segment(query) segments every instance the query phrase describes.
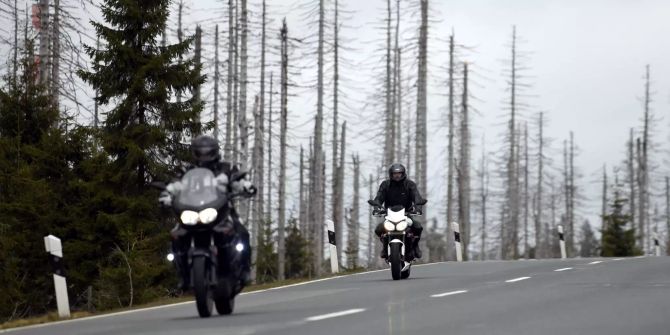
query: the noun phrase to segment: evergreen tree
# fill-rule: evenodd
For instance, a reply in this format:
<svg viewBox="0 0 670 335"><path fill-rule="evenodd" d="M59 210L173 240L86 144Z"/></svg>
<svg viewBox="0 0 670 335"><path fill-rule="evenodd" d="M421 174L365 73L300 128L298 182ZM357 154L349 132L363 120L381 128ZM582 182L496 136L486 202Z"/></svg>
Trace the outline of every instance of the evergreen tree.
<svg viewBox="0 0 670 335"><path fill-rule="evenodd" d="M310 265L311 258L309 257L308 250L309 243L302 234L298 226L296 218L289 221L289 226L287 230L286 245L286 278L299 278L307 276Z"/></svg>
<svg viewBox="0 0 670 335"><path fill-rule="evenodd" d="M187 38L175 45L161 46L160 36L165 29L169 4L168 0L129 1L106 0L101 8L105 23L91 22L97 34L104 42L105 48L99 49L85 46L86 52L92 60L92 71L80 71L79 75L98 92L96 100L101 106L113 104L98 135L105 159L92 183L96 189L89 211L95 215L86 232L98 239L100 276L96 286L104 291L97 296L100 307L106 307L117 303L124 305L150 300L160 294L167 279L172 277L162 257L167 239L166 217L161 219L156 202L157 192L147 187L152 178L165 180L169 170L169 158L178 161L187 157L183 141L203 130L198 117L203 106L195 94L191 98L176 102L172 101L173 96L185 97L205 81L200 74L200 65L185 56L194 38Z"/></svg>
<svg viewBox="0 0 670 335"><path fill-rule="evenodd" d="M278 255L274 250L273 229L271 228L272 224L270 221L266 221L258 232L257 247L256 270L256 279L257 283L263 283L270 282L277 279L278 273Z"/></svg>
<svg viewBox="0 0 670 335"><path fill-rule="evenodd" d="M629 228L625 227L631 222L630 214L623 214L623 207L626 200L621 198L616 194L612 205L612 209L610 213L603 218L607 222L605 231L603 231L603 242L601 255L604 257L613 257L632 256L641 254L641 252L635 245L635 232L634 227Z"/></svg>

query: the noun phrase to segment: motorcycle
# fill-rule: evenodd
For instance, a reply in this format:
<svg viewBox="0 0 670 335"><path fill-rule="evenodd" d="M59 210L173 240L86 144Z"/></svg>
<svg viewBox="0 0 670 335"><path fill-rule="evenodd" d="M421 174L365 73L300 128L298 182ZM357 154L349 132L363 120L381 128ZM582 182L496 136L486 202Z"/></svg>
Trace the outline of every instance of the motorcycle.
<svg viewBox="0 0 670 335"><path fill-rule="evenodd" d="M388 249L386 261L390 266L393 280L406 279L410 276L412 261L415 260L413 247L414 235L411 227L413 224L411 217L420 216L421 212L406 212L404 206L396 206L383 210L381 205L370 199L368 203L375 208L372 214L376 217L384 217L384 222L383 226L386 231L382 236Z"/></svg>
<svg viewBox="0 0 670 335"><path fill-rule="evenodd" d="M235 231L233 223L229 215L233 210L231 201L236 198L250 194L232 194L227 191L227 187L219 182L211 170L203 168L195 168L186 172L177 184L178 191L172 203L172 208L180 220L179 224L187 231L191 238L187 264L190 274L190 284L194 292L197 309L200 317L210 317L214 306L220 315L228 315L234 311L234 300L244 287L241 281L241 252L246 248ZM243 173L232 177L230 182L243 179L247 173ZM167 185L155 181L152 186L165 190ZM167 257L174 259L174 254Z"/></svg>

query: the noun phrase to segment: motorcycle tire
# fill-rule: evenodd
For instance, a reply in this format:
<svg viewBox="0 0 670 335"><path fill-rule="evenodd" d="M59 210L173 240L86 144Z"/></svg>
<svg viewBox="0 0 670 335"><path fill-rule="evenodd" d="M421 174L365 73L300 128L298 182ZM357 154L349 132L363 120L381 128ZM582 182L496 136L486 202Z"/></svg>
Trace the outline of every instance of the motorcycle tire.
<svg viewBox="0 0 670 335"><path fill-rule="evenodd" d="M400 243L391 243L390 248L390 255L389 255L391 267L391 272L393 280L397 280L401 279L401 271L403 267L403 263L401 255L401 247Z"/></svg>
<svg viewBox="0 0 670 335"><path fill-rule="evenodd" d="M204 318L211 316L214 302L213 300L212 291L210 290L209 271L207 264L207 259L204 257L197 257L193 259L193 283L196 305L199 316Z"/></svg>

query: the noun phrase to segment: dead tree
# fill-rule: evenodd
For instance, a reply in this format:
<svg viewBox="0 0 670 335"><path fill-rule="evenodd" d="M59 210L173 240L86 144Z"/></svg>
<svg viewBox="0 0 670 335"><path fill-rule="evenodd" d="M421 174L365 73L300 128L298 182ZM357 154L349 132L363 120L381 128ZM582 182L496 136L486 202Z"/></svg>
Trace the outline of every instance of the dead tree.
<svg viewBox="0 0 670 335"><path fill-rule="evenodd" d="M670 256L670 177L665 176L665 191L666 219L666 254Z"/></svg>
<svg viewBox="0 0 670 335"><path fill-rule="evenodd" d="M544 151L545 141L543 131L544 133L544 113L540 112L538 116L538 151L537 162L538 166L537 185L536 193L534 197L535 209L534 214L535 240L536 258L546 257L545 251L546 251L545 245L542 242L542 231L543 227L542 223L543 219L543 210L544 206L543 201L544 162Z"/></svg>
<svg viewBox="0 0 670 335"><path fill-rule="evenodd" d="M453 245L453 235L451 232L451 223L453 220L453 181L454 159L454 85L454 55L455 51L454 40L454 35L452 34L449 39L449 58L448 81L449 92L448 93L448 141L447 164L447 176L446 215L446 229L445 234L447 238L447 244L448 248L447 255L448 259L454 259L453 252L449 246Z"/></svg>
<svg viewBox="0 0 670 335"><path fill-rule="evenodd" d="M337 205L340 209L339 208L340 214L343 210L344 192L344 176L345 166L346 144L346 120L342 125L341 140L340 147L341 149L339 157L340 161L336 171L337 171L337 185L336 192L333 196L337 198ZM339 234L342 238L343 232L341 230ZM340 260L340 254L338 254L338 263ZM339 241L343 241L340 237Z"/></svg>
<svg viewBox="0 0 670 335"><path fill-rule="evenodd" d="M418 186L420 190L427 191L427 150L426 146L427 126L427 67L428 63L427 59L428 55L427 51L428 41L428 0L420 0L421 10L421 23L419 31L419 40L417 92L416 132L415 136L416 140L415 147L415 174Z"/></svg>
<svg viewBox="0 0 670 335"><path fill-rule="evenodd" d="M267 221L270 222L272 221L272 171L273 160L272 157L272 140L273 136L272 129L273 121L272 117L273 105L273 74L271 71L270 76L269 98L268 115L268 162L267 191Z"/></svg>
<svg viewBox="0 0 670 335"><path fill-rule="evenodd" d="M213 133L214 137L218 142L219 136L219 90L220 72L219 49L219 26L218 23L215 27L215 54L214 65L215 69L214 80L214 93L213 110L214 128Z"/></svg>
<svg viewBox="0 0 670 335"><path fill-rule="evenodd" d="M43 85L47 85L49 80L49 43L50 45L49 32L50 25L49 18L49 0L40 0L39 3L40 14L39 33L39 83Z"/></svg>
<svg viewBox="0 0 670 335"><path fill-rule="evenodd" d="M637 178L636 177L635 160L636 162L635 154L635 150L634 129L631 127L630 132L629 140L627 144L628 148L628 156L626 162L628 182L629 184L629 197L628 195L630 209L629 213L631 220L632 227L637 227L636 224L637 215L636 214L636 194L637 190L636 183Z"/></svg>
<svg viewBox="0 0 670 335"><path fill-rule="evenodd" d="M339 15L338 1L336 0L334 10L334 42L333 49L334 56L333 100L333 127L332 150L332 215L336 237L336 241L342 241L343 235L343 195L340 191L342 182L338 168L338 117L339 103L338 99L339 95L339 22L338 13ZM341 259L341 253L338 253L338 264L342 264ZM344 145L339 157L344 157ZM342 165L339 168L342 169Z"/></svg>
<svg viewBox="0 0 670 335"><path fill-rule="evenodd" d="M526 259L530 258L529 230L529 165L528 142L528 131L527 122L524 125L524 154L523 175L524 173L523 182L524 188L523 192L524 204L524 251Z"/></svg>
<svg viewBox="0 0 670 335"><path fill-rule="evenodd" d="M354 269L358 267L359 239L359 233L358 235L360 224L359 225L360 209L360 192L359 194L360 184L359 180L360 172L360 161L358 157L352 155L353 169L354 173L353 184L353 188L354 196L353 194L352 208L348 228L347 250L348 258L348 264L349 268Z"/></svg>
<svg viewBox="0 0 670 335"><path fill-rule="evenodd" d="M639 193L639 203L638 207L639 211L638 228L638 243L641 250L651 250L650 243L649 197L649 160L648 156L650 144L650 123L651 119L650 108L651 99L650 92L650 76L649 65L647 65L645 76L644 99L643 133L638 155Z"/></svg>
<svg viewBox="0 0 670 335"><path fill-rule="evenodd" d="M53 25L51 33L52 54L51 69L51 93L52 105L57 109L59 104L60 80L60 30L60 10L61 12L60 0L54 0L54 16Z"/></svg>
<svg viewBox="0 0 670 335"><path fill-rule="evenodd" d="M195 39L194 54L194 61L197 66L202 66L201 56L202 52L202 30L198 24L196 27ZM201 88L199 84L194 87L193 94L197 104L199 104L201 100Z"/></svg>
<svg viewBox="0 0 670 335"><path fill-rule="evenodd" d="M228 161L232 160L232 153L233 149L232 142L232 129L234 128L232 125L233 120L232 116L234 112L233 109L233 65L234 51L234 21L233 17L234 9L234 5L233 0L228 0L228 21L229 25L228 38L228 54L227 65L228 69L227 80L226 118L226 131L224 147L224 159Z"/></svg>
<svg viewBox="0 0 670 335"><path fill-rule="evenodd" d="M240 157L239 161L241 166L246 169L248 165L248 124L246 115L247 113L247 84L248 80L247 76L248 48L247 44L248 34L248 21L247 0L241 0L240 31L240 60L239 95L239 110L237 110L239 131L239 143ZM246 207L246 202L241 202L242 208ZM241 208L241 212L245 213L245 210Z"/></svg>
<svg viewBox="0 0 670 335"><path fill-rule="evenodd" d="M488 183L489 185L488 163L484 140L482 140L482 154L479 179L480 179L480 193L479 195L481 203L481 218L482 222L481 231L481 241L480 260L486 260L487 256L486 240L487 238L487 202L489 194Z"/></svg>
<svg viewBox="0 0 670 335"><path fill-rule="evenodd" d="M288 31L285 18L280 32L281 40L281 97L280 136L280 168L278 202L279 200L278 225L278 262L279 267L278 278L282 281L285 277L285 243L284 239L285 217L286 212L285 203L286 177L287 141L288 97Z"/></svg>
<svg viewBox="0 0 670 335"><path fill-rule="evenodd" d="M608 201L607 197L608 191L607 178L607 174L606 165L603 165L603 177L602 192L601 215L601 232L605 232L607 228L607 220L604 218L607 214L607 207ZM603 243L602 236L601 238L601 246Z"/></svg>
<svg viewBox="0 0 670 335"><path fill-rule="evenodd" d="M314 234L311 236L312 240L313 268L316 276L321 275L321 264L323 257L323 234L325 195L323 186L325 181L322 178L323 172L325 166L323 156L323 117L324 95L324 35L325 15L324 0L319 0L319 7L318 39L317 60L317 113L315 119L313 156L314 154L314 167L311 171L310 185L311 187L309 213L310 211L309 220L314 229Z"/></svg>
<svg viewBox="0 0 670 335"><path fill-rule="evenodd" d="M459 221L461 228L461 238L463 249L463 259L468 261L468 249L470 238L471 225L470 224L470 141L468 101L468 65L466 62L464 65L463 89L461 103L460 147L459 167L458 172L458 186L459 190L458 199L459 208L458 206Z"/></svg>

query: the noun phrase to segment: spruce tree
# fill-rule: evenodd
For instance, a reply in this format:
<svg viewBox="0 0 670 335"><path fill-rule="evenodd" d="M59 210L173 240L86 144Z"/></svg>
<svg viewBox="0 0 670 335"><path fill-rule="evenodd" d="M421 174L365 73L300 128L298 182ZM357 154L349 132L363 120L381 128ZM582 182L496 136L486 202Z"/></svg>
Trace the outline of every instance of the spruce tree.
<svg viewBox="0 0 670 335"><path fill-rule="evenodd" d="M168 269L162 260L168 227L166 217L161 218L156 202L157 192L147 187L150 181L156 179L166 180L172 163L186 159L186 148L180 143L203 130L198 117L203 106L193 91L205 81L200 74L200 65L185 56L194 40L193 35L174 45L161 46L160 37L167 24L169 0L126 1L106 0L100 8L105 22L90 22L106 47L98 49L85 45L86 52L92 60L91 71L79 71L80 77L98 92L96 100L99 104L110 106L105 121L99 132L99 142L108 161L95 178L97 210L90 232L100 237L99 244L100 252L105 256L100 262L100 277L96 286L108 290L109 301L102 306L118 301L123 305L149 300L160 294L165 278L173 278L165 273ZM174 96L183 97L177 102L173 101Z"/></svg>
<svg viewBox="0 0 670 335"><path fill-rule="evenodd" d="M602 257L613 257L632 256L641 254L641 252L635 245L635 232L634 227L629 228L625 227L632 221L630 215L623 212L624 203L627 201L621 198L616 194L612 205L612 209L610 213L603 218L607 222L605 231L603 231Z"/></svg>

